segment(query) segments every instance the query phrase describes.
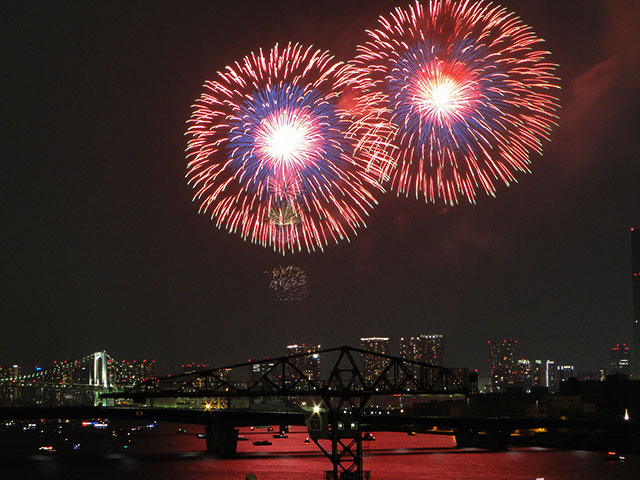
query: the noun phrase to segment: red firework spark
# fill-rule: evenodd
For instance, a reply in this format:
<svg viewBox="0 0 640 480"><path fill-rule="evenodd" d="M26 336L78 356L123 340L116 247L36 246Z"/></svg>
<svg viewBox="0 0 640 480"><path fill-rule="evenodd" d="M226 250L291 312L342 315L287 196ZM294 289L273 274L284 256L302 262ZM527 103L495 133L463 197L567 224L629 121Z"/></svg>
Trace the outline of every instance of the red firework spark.
<svg viewBox="0 0 640 480"><path fill-rule="evenodd" d="M490 195L495 196L495 181L516 182L516 172L529 172L530 152L542 153L542 141L549 139L550 131L556 120L557 99L551 92L558 87L558 79L554 74L556 66L545 60L549 52L537 49L541 41L529 27L503 8L479 1L430 0L426 5L417 2L406 10L398 8L387 17L380 17L378 29L368 32L369 41L359 48L355 63L362 71L362 76L371 76L373 87L362 93L373 97L387 105L382 115L392 132L388 141L395 146L395 168L384 162L382 169L398 193L421 195L428 201L439 199L450 205L457 204L460 196L474 203L478 187Z"/></svg>
<svg viewBox="0 0 640 480"><path fill-rule="evenodd" d="M353 66L334 61L330 53L290 44L282 50L276 46L266 54L260 50L218 73L216 80L205 82L203 95L195 103L187 132L188 183L196 190L194 200L200 204L200 212L208 212L218 225L253 242L268 246L279 252L322 249L327 243L346 239L364 224L364 218L375 203L374 193L383 190L379 183L385 151L375 105L372 99L347 101L345 94L356 87L363 88L367 80L357 74Z"/></svg>

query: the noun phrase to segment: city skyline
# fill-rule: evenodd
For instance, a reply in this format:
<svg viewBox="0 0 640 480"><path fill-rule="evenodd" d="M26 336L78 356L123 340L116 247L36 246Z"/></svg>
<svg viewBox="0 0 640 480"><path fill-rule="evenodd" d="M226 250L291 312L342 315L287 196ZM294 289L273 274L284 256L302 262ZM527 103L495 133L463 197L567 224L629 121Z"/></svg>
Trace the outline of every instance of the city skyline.
<svg viewBox="0 0 640 480"><path fill-rule="evenodd" d="M571 369L571 375L581 380L603 380L606 375L623 375L634 379L630 362L630 346L623 343L605 347L609 353L609 361L591 369L576 363L559 352L549 358L539 356L526 347L523 355L517 339L488 340L489 351L488 360L485 364L459 365L443 363L446 339L443 335L431 333L396 339L388 337L360 337L359 347L369 351L444 367L453 371L465 369L470 372L474 371L484 379L494 379L493 386L499 386L498 381L503 387L520 386L547 386L561 380L554 377L550 369L567 368ZM156 368L156 359L115 360L105 350L85 356L85 359L101 353L106 353L110 365L119 365L120 370L151 365L162 375L170 375L222 368L229 368L230 364L214 364L201 360L188 359L179 365L168 365L161 361ZM307 353L308 356L296 358L293 363L311 379L321 379L323 373L317 352L325 351L320 344L299 342L301 343L283 346L283 353L268 357L251 356L245 360L250 362L260 358L264 360ZM48 369L59 369L72 366L78 363L68 358L61 360L55 360L48 366L40 362L12 363L0 364L0 378L15 378L21 375L32 375ZM367 357L363 357L363 369L372 374L380 368L373 364L369 365ZM509 358L504 357L504 362L494 355L494 349L502 352L503 343ZM525 385L521 382L525 377L529 379L531 385ZM507 379L500 379L500 375L505 375Z"/></svg>
<svg viewBox="0 0 640 480"><path fill-rule="evenodd" d="M3 246L0 364L52 361L106 349L117 358L146 357L177 365L195 358L219 366L282 353L282 346L307 339L324 346L357 345L361 335L383 335L394 339L438 331L447 338L447 365L486 365L486 340L517 337L538 358L571 363L586 371L608 363L611 345L634 342L630 228L640 226L638 140L640 54L636 47L640 6L609 3L500 1L545 40L561 79L559 122L541 156L532 156L532 174L518 177L518 184L499 187L495 198L478 197L477 205L439 206L387 193L351 242L327 246L324 253L283 256L217 229L206 216L198 215L185 179L185 122L205 80L257 48L296 41L332 51L338 60L348 61L380 14L386 14L400 3L376 0L363 9L361 2L332 0L313 6L276 1L261 5L190 4L181 8L172 4L91 6L60 2L55 5L19 4L8 7L3 19L8 37L8 139ZM294 300L276 301L268 274L279 266L295 265L305 272L305 292Z"/></svg>

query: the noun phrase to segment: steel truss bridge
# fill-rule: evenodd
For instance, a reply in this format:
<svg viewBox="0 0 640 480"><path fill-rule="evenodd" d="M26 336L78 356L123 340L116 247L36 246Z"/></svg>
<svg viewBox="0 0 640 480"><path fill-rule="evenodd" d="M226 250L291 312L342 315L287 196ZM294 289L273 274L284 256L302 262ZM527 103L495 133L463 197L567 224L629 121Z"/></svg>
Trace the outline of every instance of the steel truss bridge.
<svg viewBox="0 0 640 480"><path fill-rule="evenodd" d="M378 396L436 394L468 394L463 380L455 376L446 368L346 346L342 347L244 363L190 373L153 379L143 382L121 392L102 394L103 398L128 398L139 404L154 398L260 398L309 399L313 406L302 414L312 440L331 461L332 469L326 478L339 479L364 479L362 447L363 433L362 424L364 409L372 398ZM238 430L212 422L207 428L207 449L222 454L234 453ZM304 365L311 354L320 356L321 365L331 365L327 380L317 379ZM236 377L238 372L243 378L252 380L231 381L229 377Z"/></svg>

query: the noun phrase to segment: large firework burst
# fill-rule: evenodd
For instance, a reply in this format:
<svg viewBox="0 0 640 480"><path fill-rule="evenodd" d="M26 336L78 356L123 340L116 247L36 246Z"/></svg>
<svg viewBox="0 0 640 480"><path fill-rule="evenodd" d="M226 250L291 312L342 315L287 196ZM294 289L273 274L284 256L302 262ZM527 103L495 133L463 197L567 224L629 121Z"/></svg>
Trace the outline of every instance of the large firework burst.
<svg viewBox="0 0 640 480"><path fill-rule="evenodd" d="M203 95L195 103L187 132L188 182L196 190L194 201L200 202L200 212L208 212L218 225L253 242L272 247L279 252L322 249L329 242L346 238L364 223L363 219L375 202L374 193L382 189L378 181L381 173L370 159L381 157L377 145L381 136L369 126L375 116L361 100L348 101L346 95L356 83L363 83L363 78L354 74L354 67L334 61L329 53L290 44L282 50L276 46L266 54L260 50L218 73L216 80L205 82Z"/></svg>
<svg viewBox="0 0 640 480"><path fill-rule="evenodd" d="M307 279L305 271L296 266L289 266L285 267L280 266L273 268L271 272L264 272L271 274L271 280L268 286L275 291L276 300L281 301L300 301L307 297Z"/></svg>
<svg viewBox="0 0 640 480"><path fill-rule="evenodd" d="M548 139L556 117L557 99L552 92L558 87L558 79L554 76L555 66L545 60L549 52L538 49L541 41L529 27L503 8L481 1L430 0L424 5L418 1L406 10L398 8L387 17L380 17L378 28L369 32L367 44L360 46L354 63L362 69L362 75L371 77L374 87L365 93L386 102L385 120L394 131L389 140L398 148L395 153L396 169L384 169L397 193L421 195L428 201L434 202L439 199L453 206L462 196L474 203L478 187L494 196L497 180L509 185L516 180L516 172L529 172L530 152L542 153L541 141Z"/></svg>

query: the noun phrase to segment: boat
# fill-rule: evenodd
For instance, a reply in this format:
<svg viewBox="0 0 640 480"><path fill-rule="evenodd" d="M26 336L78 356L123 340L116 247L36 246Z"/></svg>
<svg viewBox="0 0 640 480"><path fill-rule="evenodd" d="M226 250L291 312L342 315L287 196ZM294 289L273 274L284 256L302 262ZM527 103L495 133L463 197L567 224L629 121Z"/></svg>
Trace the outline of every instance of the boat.
<svg viewBox="0 0 640 480"><path fill-rule="evenodd" d="M248 437L244 436L238 436L237 439L239 441L248 441Z"/></svg>
<svg viewBox="0 0 640 480"><path fill-rule="evenodd" d="M268 440L258 440L260 441L255 441L254 440L253 445L258 446L263 446L272 445L272 442Z"/></svg>
<svg viewBox="0 0 640 480"><path fill-rule="evenodd" d="M364 441L375 441L376 439L374 435L373 435L369 432L365 432L362 439Z"/></svg>
<svg viewBox="0 0 640 480"><path fill-rule="evenodd" d="M287 437L289 436L284 433L278 433L280 434L275 434L274 433L273 438L289 438Z"/></svg>
<svg viewBox="0 0 640 480"><path fill-rule="evenodd" d="M625 456L621 455L614 451L611 451L607 452L607 459L611 461L625 462L626 458Z"/></svg>
<svg viewBox="0 0 640 480"><path fill-rule="evenodd" d="M306 437L304 441L304 443L308 443L306 444L310 443L310 441L309 437Z"/></svg>

